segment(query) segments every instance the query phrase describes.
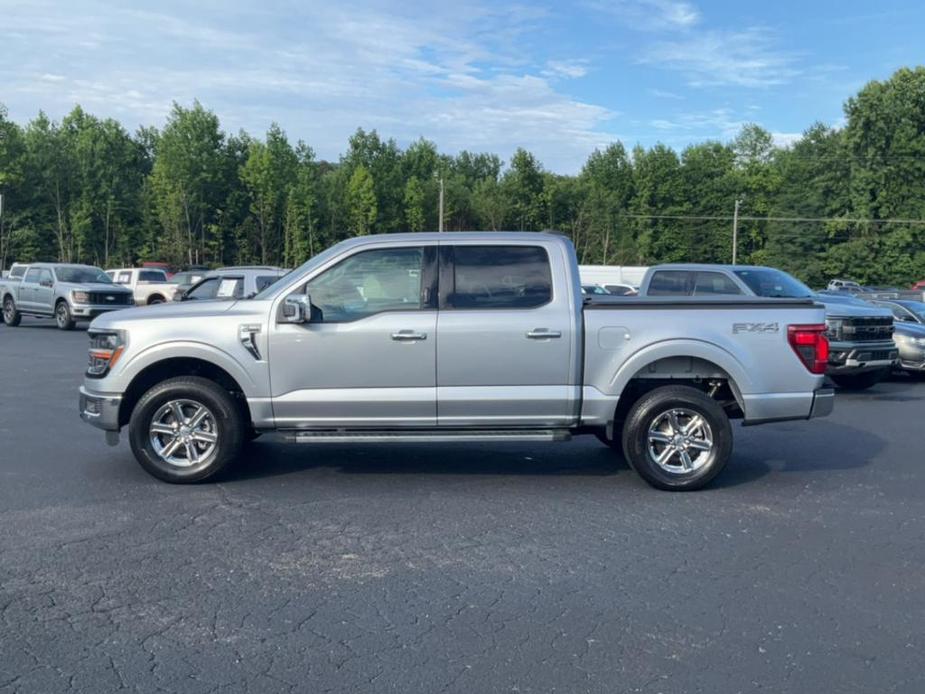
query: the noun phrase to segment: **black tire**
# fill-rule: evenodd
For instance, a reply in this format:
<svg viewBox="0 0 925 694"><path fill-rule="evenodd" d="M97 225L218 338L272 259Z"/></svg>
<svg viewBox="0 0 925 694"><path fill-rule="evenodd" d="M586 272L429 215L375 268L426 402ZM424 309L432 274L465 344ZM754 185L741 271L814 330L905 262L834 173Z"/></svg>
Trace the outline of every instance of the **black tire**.
<svg viewBox="0 0 925 694"><path fill-rule="evenodd" d="M55 307L55 319L57 327L62 330L71 330L75 327L76 323L72 316L68 303L64 300L60 300Z"/></svg>
<svg viewBox="0 0 925 694"><path fill-rule="evenodd" d="M672 491L688 491L703 488L722 471L732 454L733 440L730 422L722 407L701 391L687 386L663 386L646 393L630 408L622 434L623 451L627 461L645 481L656 488ZM650 442L650 435L668 439L672 443ZM655 454L669 456L661 465L653 458ZM694 416L699 416L705 424L697 425ZM709 450L694 447L709 445Z"/></svg>
<svg viewBox="0 0 925 694"><path fill-rule="evenodd" d="M854 390L859 391L868 389L885 379L890 374L888 369L877 370L864 372L857 374L846 374L832 375L831 378L836 385L847 390Z"/></svg>
<svg viewBox="0 0 925 694"><path fill-rule="evenodd" d="M166 302L165 301L165 298L159 295L155 295L150 297L149 297L147 301L147 305L154 305Z"/></svg>
<svg viewBox="0 0 925 694"><path fill-rule="evenodd" d="M134 408L129 423L129 438L133 453L143 468L153 476L170 483L190 483L204 480L218 473L239 454L250 426L245 422L239 405L230 393L214 382L201 377L181 376L164 381L154 386L143 395ZM208 442L192 442L192 446L203 446L202 458L191 463L173 464L158 452L152 439L156 436L163 453L168 453L173 434L154 435L150 429L161 412L170 417L171 403L193 403L181 413L191 415L184 423L189 423L196 411L195 406L206 408L207 416L199 428L190 429L188 433L195 439L196 434L214 434L216 441L210 451ZM177 447L176 451L183 454L184 460L191 460L187 444L182 444L183 448ZM197 447L194 452L201 453Z"/></svg>
<svg viewBox="0 0 925 694"><path fill-rule="evenodd" d="M15 302L11 296L7 296L3 303L3 316L5 324L11 327L20 326L22 315L16 308Z"/></svg>

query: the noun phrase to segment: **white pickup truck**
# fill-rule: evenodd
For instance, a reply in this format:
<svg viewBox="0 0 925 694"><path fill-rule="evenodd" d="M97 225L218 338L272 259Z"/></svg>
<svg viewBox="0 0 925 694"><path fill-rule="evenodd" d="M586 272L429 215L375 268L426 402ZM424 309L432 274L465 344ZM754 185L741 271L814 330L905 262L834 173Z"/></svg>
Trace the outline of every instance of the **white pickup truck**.
<svg viewBox="0 0 925 694"><path fill-rule="evenodd" d="M236 456L251 435L274 431L303 444L392 442L561 441L586 433L619 450L642 477L657 488L678 490L702 488L722 470L732 454L731 418L753 424L827 415L833 408L834 392L822 383L828 355L823 308L810 299L718 298L659 299L582 296L574 247L565 237L543 233L416 233L354 238L331 247L249 299L225 302L182 302L100 316L90 327L90 364L78 399L82 419L106 431L112 445L125 426L135 457L148 472L170 482L193 482L214 475Z"/></svg>
<svg viewBox="0 0 925 694"><path fill-rule="evenodd" d="M135 304L139 306L159 304L172 300L177 285L169 280L164 270L148 268L123 268L106 270L106 273L114 283L132 289Z"/></svg>

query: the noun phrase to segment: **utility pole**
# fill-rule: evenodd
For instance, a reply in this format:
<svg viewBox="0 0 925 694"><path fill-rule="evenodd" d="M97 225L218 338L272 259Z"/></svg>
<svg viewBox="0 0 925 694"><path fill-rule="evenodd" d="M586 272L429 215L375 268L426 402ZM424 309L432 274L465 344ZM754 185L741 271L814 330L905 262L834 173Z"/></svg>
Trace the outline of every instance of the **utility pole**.
<svg viewBox="0 0 925 694"><path fill-rule="evenodd" d="M737 246L738 224L739 211L741 200L736 198L735 202L733 222L732 260L732 264L735 265L737 261Z"/></svg>
<svg viewBox="0 0 925 694"><path fill-rule="evenodd" d="M444 181L442 177L439 180L439 192L438 215L438 231L443 233L444 229Z"/></svg>

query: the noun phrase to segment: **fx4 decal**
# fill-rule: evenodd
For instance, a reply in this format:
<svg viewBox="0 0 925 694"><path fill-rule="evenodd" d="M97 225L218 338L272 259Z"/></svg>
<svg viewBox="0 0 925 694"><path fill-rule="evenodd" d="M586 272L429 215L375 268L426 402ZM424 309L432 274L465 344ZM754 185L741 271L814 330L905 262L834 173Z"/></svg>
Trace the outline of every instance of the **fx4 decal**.
<svg viewBox="0 0 925 694"><path fill-rule="evenodd" d="M778 322L768 323L755 322L757 323L746 322L742 323L733 323L732 330L733 334L748 333L768 334L769 333L778 333L780 329Z"/></svg>

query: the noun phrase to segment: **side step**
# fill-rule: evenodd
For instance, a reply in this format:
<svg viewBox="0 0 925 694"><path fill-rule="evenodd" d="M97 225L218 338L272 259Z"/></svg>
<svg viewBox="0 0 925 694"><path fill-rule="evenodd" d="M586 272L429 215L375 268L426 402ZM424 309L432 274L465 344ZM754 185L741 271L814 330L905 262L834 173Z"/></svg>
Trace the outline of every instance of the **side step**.
<svg viewBox="0 0 925 694"><path fill-rule="evenodd" d="M569 441L572 433L566 429L523 430L485 430L463 429L447 430L429 429L402 431L398 430L380 431L371 430L349 431L282 431L288 440L298 443L381 443L386 442L407 443L412 442L429 443L474 442L544 442Z"/></svg>

